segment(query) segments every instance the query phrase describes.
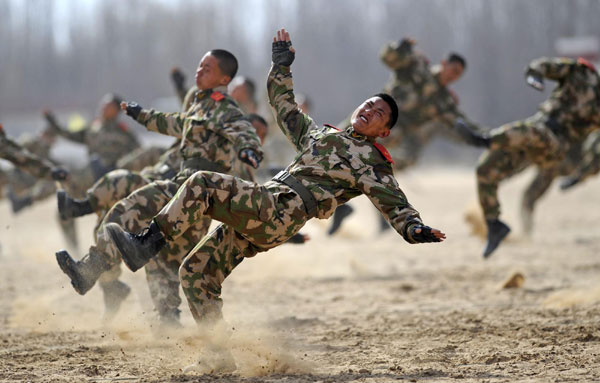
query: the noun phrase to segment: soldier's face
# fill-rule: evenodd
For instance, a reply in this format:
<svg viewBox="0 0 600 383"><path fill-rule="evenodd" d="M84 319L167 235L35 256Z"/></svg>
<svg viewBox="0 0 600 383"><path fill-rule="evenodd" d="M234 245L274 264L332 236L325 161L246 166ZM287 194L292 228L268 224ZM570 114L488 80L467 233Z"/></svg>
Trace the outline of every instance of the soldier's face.
<svg viewBox="0 0 600 383"><path fill-rule="evenodd" d="M361 104L354 112L351 118L351 124L356 132L369 137L379 137L383 138L388 136L390 132L390 128L387 126L391 113L391 109L389 105L379 97L372 97Z"/></svg>
<svg viewBox="0 0 600 383"><path fill-rule="evenodd" d="M195 76L196 85L201 90L216 88L217 87L227 85L231 80L230 76L223 74L218 64L218 59L209 54L206 54L199 63Z"/></svg>
<svg viewBox="0 0 600 383"><path fill-rule="evenodd" d="M442 69L440 73L440 82L444 85L448 85L454 82L460 78L463 74L464 68L460 63L456 62L448 62L444 59L441 63Z"/></svg>
<svg viewBox="0 0 600 383"><path fill-rule="evenodd" d="M117 118L119 113L120 113L120 109L116 104L112 102L108 102L103 105L102 110L102 115L103 119L108 120L116 119Z"/></svg>

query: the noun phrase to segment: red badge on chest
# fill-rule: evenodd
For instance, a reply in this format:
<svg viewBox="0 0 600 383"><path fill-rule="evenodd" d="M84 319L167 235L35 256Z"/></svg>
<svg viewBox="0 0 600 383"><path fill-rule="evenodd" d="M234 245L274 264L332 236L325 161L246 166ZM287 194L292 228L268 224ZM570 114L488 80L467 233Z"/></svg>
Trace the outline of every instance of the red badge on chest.
<svg viewBox="0 0 600 383"><path fill-rule="evenodd" d="M389 152L388 151L382 144L375 142L374 145L382 155L388 163L394 164L394 162Z"/></svg>
<svg viewBox="0 0 600 383"><path fill-rule="evenodd" d="M223 94L217 91L216 91L212 93L210 97L214 100L216 101L220 101L224 99L226 97Z"/></svg>

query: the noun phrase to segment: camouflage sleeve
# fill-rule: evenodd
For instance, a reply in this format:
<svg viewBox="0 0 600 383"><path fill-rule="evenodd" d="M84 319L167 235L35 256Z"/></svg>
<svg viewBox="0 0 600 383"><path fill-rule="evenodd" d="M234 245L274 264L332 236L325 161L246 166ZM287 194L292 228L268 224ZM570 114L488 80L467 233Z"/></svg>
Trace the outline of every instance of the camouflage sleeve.
<svg viewBox="0 0 600 383"><path fill-rule="evenodd" d="M309 133L319 128L308 115L301 112L295 100L293 89L293 84L292 75L289 67L284 67L273 64L268 76L267 87L269 102L274 110L279 127L295 147L298 151L302 151L309 141Z"/></svg>
<svg viewBox="0 0 600 383"><path fill-rule="evenodd" d="M6 137L2 137L0 140L0 158L5 159L14 164L17 168L38 178L45 178L52 181L51 172L54 165L47 160L36 156Z"/></svg>
<svg viewBox="0 0 600 383"><path fill-rule="evenodd" d="M413 225L422 224L420 216L417 210L413 208L400 188L393 174L391 166L387 165L379 164L373 167L369 170L363 172L358 179L357 186L361 192L367 196L373 204L384 216L398 233L409 243L417 243L410 235L410 230Z"/></svg>
<svg viewBox="0 0 600 383"><path fill-rule="evenodd" d="M68 140L80 143L85 143L85 140L89 126L87 124L84 128L74 131L72 131L66 128L55 123L50 125L52 130L57 134L62 137Z"/></svg>
<svg viewBox="0 0 600 383"><path fill-rule="evenodd" d="M535 74L548 79L556 81L566 77L576 65L576 60L565 58L549 58L543 57L532 61L527 67L525 75Z"/></svg>
<svg viewBox="0 0 600 383"><path fill-rule="evenodd" d="M232 174L247 181L256 182L254 175L254 169L248 165L242 162L238 159L235 159L232 169Z"/></svg>
<svg viewBox="0 0 600 383"><path fill-rule="evenodd" d="M216 129L216 132L221 135L226 136L233 144L235 149L238 153L244 149L252 149L261 161L263 157L263 153L260 141L252 124L245 118L234 117L230 120L223 123L221 128ZM210 124L206 127L209 129L213 126Z"/></svg>
<svg viewBox="0 0 600 383"><path fill-rule="evenodd" d="M470 130L476 132L484 132L485 130L482 126L474 122L468 118L466 116L461 110L456 107L449 109L441 115L438 122L442 125L444 129L454 130L457 122L461 122Z"/></svg>
<svg viewBox="0 0 600 383"><path fill-rule="evenodd" d="M184 124L186 117L181 113L163 113L152 109L148 110L143 109L136 120L143 125L149 130L165 135L172 136L179 138L182 138Z"/></svg>
<svg viewBox="0 0 600 383"><path fill-rule="evenodd" d="M380 58L384 64L393 70L403 69L411 65L415 59L415 55L413 51L413 41L409 39L403 39L403 40L386 44L380 54Z"/></svg>

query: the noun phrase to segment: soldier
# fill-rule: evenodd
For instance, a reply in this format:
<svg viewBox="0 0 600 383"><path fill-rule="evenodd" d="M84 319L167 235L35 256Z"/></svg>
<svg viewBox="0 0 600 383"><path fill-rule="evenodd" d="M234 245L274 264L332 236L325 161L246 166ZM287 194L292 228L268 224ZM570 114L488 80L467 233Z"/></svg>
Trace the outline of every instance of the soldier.
<svg viewBox="0 0 600 383"><path fill-rule="evenodd" d="M488 229L487 243L483 253L483 257L489 257L511 230L500 218L500 206L497 195L497 189L500 182L518 173L533 164L553 178L561 162L570 148L578 143L592 131L600 127L600 78L594 67L583 59L576 60L564 58L540 58L531 62L526 71L527 82L536 89L543 90L545 78L558 82L549 99L541 104L537 113L527 119L507 124L491 131L491 136L486 138L473 132L473 137L487 141L489 148L481 157L477 170L477 177L479 198Z"/></svg>
<svg viewBox="0 0 600 383"><path fill-rule="evenodd" d="M237 76L239 77L234 78L229 86L230 92L232 98L237 101L240 107L245 113L250 114L254 114L257 112L256 91L256 87L254 81L246 77L242 76Z"/></svg>
<svg viewBox="0 0 600 383"><path fill-rule="evenodd" d="M563 191L583 182L591 176L598 174L600 171L600 131L594 131L585 139L582 150L582 158L579 164L571 173L571 174L562 181L560 186Z"/></svg>
<svg viewBox="0 0 600 383"><path fill-rule="evenodd" d="M179 270L180 279L194 318L198 321L221 318L221 286L223 281L242 260L282 244L298 231L311 218L325 219L331 215L337 206L365 193L377 208L389 219L392 225L409 243L440 242L446 238L444 234L423 224L418 213L408 202L394 177L389 153L374 140L388 136L398 116L398 109L393 99L385 94L379 94L366 100L352 113L351 126L344 132L327 125L320 129L308 115L302 113L295 102L290 68L295 56L288 33L282 29L273 40L272 66L267 85L270 103L275 110L279 125L299 153L295 160L282 172L264 185L248 182L229 175L200 171L188 178L172 200L153 218L148 229L139 235L130 234L117 224L108 224L105 229L127 266L134 271L143 266L165 247L175 242L199 220L209 216L223 223L190 252Z"/></svg>
<svg viewBox="0 0 600 383"><path fill-rule="evenodd" d="M86 145L91 159L89 164L93 177L93 182L109 171L116 168L117 162L120 158L140 147L138 140L125 124L118 122L118 118L120 111L119 104L121 99L117 96L112 94L106 94L101 101L101 116L92 122L89 126L77 131L71 131L60 126L51 111L44 112L46 118L52 128L61 136L69 140L84 144ZM85 188L90 187L89 183Z"/></svg>
<svg viewBox="0 0 600 383"><path fill-rule="evenodd" d="M399 118L396 127L385 142L390 146L396 169L400 170L415 165L424 147L437 133L442 132L453 138L466 139L454 129L458 122L475 131L481 131L480 127L468 119L458 108L458 98L448 86L459 79L466 68L466 60L458 53L451 53L438 65L430 66L429 61L423 54L414 50L415 41L407 37L397 42L389 43L384 46L380 56L381 60L392 72L392 77L384 88L384 92L392 96L399 107ZM338 230L344 218L351 214L352 210L350 206L345 206L335 213L332 225L327 233L333 234ZM383 219L380 226L382 232L390 227ZM478 146L482 144L469 138L466 143ZM348 126L349 117L341 125Z"/></svg>
<svg viewBox="0 0 600 383"><path fill-rule="evenodd" d="M39 179L21 171L17 167L8 173L8 196L14 213L18 213L24 208L32 205L34 202L42 200L53 194L56 189L54 182L46 179ZM50 129L45 129L38 135L33 136L27 135L20 137L19 144L33 154L50 162L54 163L50 158L50 151L56 140L56 134Z"/></svg>
<svg viewBox="0 0 600 383"><path fill-rule="evenodd" d="M7 137L1 124L0 125L0 158L10 162L19 169L39 179L43 179L51 181L63 181L68 177L68 172L64 169L56 166L47 160L36 156Z"/></svg>
<svg viewBox="0 0 600 383"><path fill-rule="evenodd" d="M170 199L185 180L197 171L203 170L227 173L235 157L257 168L262 156L259 140L251 124L231 97L226 94L226 87L237 71L237 61L231 53L223 50L211 50L203 57L196 72L196 84L199 90L195 92L193 105L186 113L165 113L143 109L135 103L122 103L121 107L133 118L150 130L180 138L180 153L183 159L181 169L176 176L169 180L153 182L137 190L111 208L96 234L97 243L81 261L74 261L64 249L56 253L58 264L69 277L74 288L79 294L84 294L91 288L102 273L120 262L116 249L108 239L104 229L109 222L117 222L132 231L140 230L148 224L150 220ZM206 233L211 219L205 219L195 223L190 231L162 251L160 257L155 258L146 273L152 296L162 324L178 325L180 299L178 293L177 271L184 256Z"/></svg>

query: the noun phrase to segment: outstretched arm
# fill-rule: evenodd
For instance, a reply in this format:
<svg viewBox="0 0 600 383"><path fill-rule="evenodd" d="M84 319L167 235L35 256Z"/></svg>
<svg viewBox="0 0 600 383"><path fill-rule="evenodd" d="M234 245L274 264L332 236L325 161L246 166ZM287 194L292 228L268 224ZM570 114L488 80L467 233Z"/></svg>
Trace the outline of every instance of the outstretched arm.
<svg viewBox="0 0 600 383"><path fill-rule="evenodd" d="M439 230L424 225L417 210L408 202L406 197L400 188L392 173L391 166L377 165L369 170L363 172L357 182L357 186L371 201L374 205L384 216L398 233L408 242L412 244L418 243L435 242L442 242L445 238L445 234Z"/></svg>
<svg viewBox="0 0 600 383"><path fill-rule="evenodd" d="M121 102L121 108L128 115L138 122L143 125L149 130L162 134L181 138L183 131L183 125L186 118L182 113L164 113L153 110L148 110L144 109L136 103L130 102Z"/></svg>
<svg viewBox="0 0 600 383"><path fill-rule="evenodd" d="M54 114L49 110L44 110L43 113L44 117L48 123L51 130L62 137L71 141L81 143L85 143L85 140L87 127L74 132L67 129L62 126L58 123Z"/></svg>
<svg viewBox="0 0 600 383"><path fill-rule="evenodd" d="M414 61L416 57L413 51L413 46L415 45L415 41L409 38L405 38L397 42L392 42L385 45L380 54L380 58L384 64L393 70L401 70L411 65Z"/></svg>
<svg viewBox="0 0 600 383"><path fill-rule="evenodd" d="M296 148L298 151L303 150L308 141L310 131L318 129L318 127L308 115L301 112L296 102L293 91L293 82L290 67L295 57L295 51L291 44L289 34L283 29L277 32L277 36L273 40L272 65L268 77L267 86L269 101L275 112L277 122L280 128Z"/></svg>

